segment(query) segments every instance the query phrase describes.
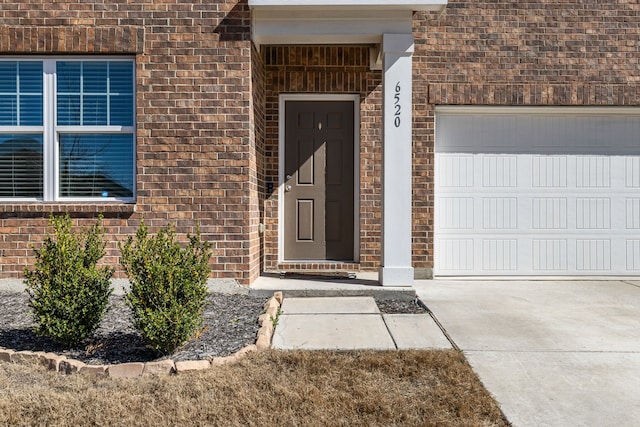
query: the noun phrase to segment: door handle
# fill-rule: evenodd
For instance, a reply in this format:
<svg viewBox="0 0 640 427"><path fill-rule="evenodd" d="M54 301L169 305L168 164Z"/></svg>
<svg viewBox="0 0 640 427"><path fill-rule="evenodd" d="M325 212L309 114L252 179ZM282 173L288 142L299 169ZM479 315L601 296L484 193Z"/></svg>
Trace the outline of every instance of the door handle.
<svg viewBox="0 0 640 427"><path fill-rule="evenodd" d="M285 185L285 192L290 192L292 188L292 186L290 185Z"/></svg>

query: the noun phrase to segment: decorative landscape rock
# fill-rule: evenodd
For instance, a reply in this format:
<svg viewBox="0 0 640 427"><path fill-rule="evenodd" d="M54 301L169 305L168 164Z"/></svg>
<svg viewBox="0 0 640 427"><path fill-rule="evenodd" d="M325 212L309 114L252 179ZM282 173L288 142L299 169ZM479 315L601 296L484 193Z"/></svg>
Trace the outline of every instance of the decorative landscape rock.
<svg viewBox="0 0 640 427"><path fill-rule="evenodd" d="M177 373L188 371L198 370L202 370L210 368L211 364L208 360L196 360L192 361L179 361L175 363Z"/></svg>
<svg viewBox="0 0 640 427"><path fill-rule="evenodd" d="M35 362L40 360L40 355L34 352L28 351L22 351L11 354L11 362L18 363L30 363Z"/></svg>
<svg viewBox="0 0 640 427"><path fill-rule="evenodd" d="M60 356L54 353L40 353L40 363L48 369L58 371L60 362L66 359L64 356Z"/></svg>
<svg viewBox="0 0 640 427"><path fill-rule="evenodd" d="M235 353L232 357L236 357L239 358L243 357L247 354L258 351L258 349L257 345L253 344L247 346Z"/></svg>
<svg viewBox="0 0 640 427"><path fill-rule="evenodd" d="M268 337L264 335L259 335L257 341L256 340L256 345L258 349L262 350L270 348L271 344L271 337Z"/></svg>
<svg viewBox="0 0 640 427"><path fill-rule="evenodd" d="M14 352L13 350L3 349L1 350L0 351L0 361L5 362L11 362L11 356Z"/></svg>
<svg viewBox="0 0 640 427"><path fill-rule="evenodd" d="M276 292L273 297L269 299L265 305L265 312L260 316L258 320L261 325L257 335L256 345L256 349L263 350L271 347L271 339L274 332L274 324L277 320L278 311L281 305L282 293L280 292Z"/></svg>
<svg viewBox="0 0 640 427"><path fill-rule="evenodd" d="M60 362L58 371L68 375L77 372L83 367L87 365L83 362L72 359L66 359Z"/></svg>
<svg viewBox="0 0 640 427"><path fill-rule="evenodd" d="M282 305L283 299L283 293L282 291L278 291L274 293L273 297L275 298L279 305Z"/></svg>
<svg viewBox="0 0 640 427"><path fill-rule="evenodd" d="M271 297L264 305L265 313L277 313L277 309L279 308L280 304L275 297Z"/></svg>
<svg viewBox="0 0 640 427"><path fill-rule="evenodd" d="M49 352L16 351L0 347L0 362L27 363L33 363L38 361L48 368L66 374L79 373L83 375L106 375L116 378L132 378L147 375L169 374L179 372L208 369L212 366L218 366L238 361L247 354L269 348L274 330L274 324L282 299L282 292L277 292L264 304L265 312L258 317L258 323L260 327L256 335L256 344L248 344L229 356L216 356L206 360L176 360L168 359L144 363L140 362L132 362L108 365L91 365L84 362Z"/></svg>
<svg viewBox="0 0 640 427"><path fill-rule="evenodd" d="M157 360L157 355L147 348L141 337L132 326L130 311L121 295L113 295L110 300L110 309L105 316L100 327L90 339L73 348L65 348L33 333L34 322L28 304L28 296L23 292L0 292L0 346L17 351L38 349L47 352L51 352L92 365L134 362L151 362ZM230 355L247 345L255 343L259 325L256 320L264 311L263 306L268 299L249 295L211 292L207 299L208 304L203 315L204 325L197 338L192 340L167 357L176 360L195 360Z"/></svg>
<svg viewBox="0 0 640 427"><path fill-rule="evenodd" d="M107 370L110 377L119 378L132 378L137 377L142 375L145 365L144 363L133 362L135 363L127 363L112 365L108 366Z"/></svg>
<svg viewBox="0 0 640 427"><path fill-rule="evenodd" d="M86 365L81 367L78 371L81 375L92 376L106 376L107 374L107 369L108 367L104 365Z"/></svg>
<svg viewBox="0 0 640 427"><path fill-rule="evenodd" d="M145 363L144 369L142 373L143 376L158 375L170 374L175 373L176 370L174 361L169 359L155 362L149 362Z"/></svg>

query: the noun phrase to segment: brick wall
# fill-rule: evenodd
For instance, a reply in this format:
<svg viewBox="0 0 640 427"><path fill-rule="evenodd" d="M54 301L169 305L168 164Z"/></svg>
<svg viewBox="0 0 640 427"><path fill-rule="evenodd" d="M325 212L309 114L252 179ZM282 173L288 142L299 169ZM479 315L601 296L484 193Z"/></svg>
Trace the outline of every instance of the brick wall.
<svg viewBox="0 0 640 427"><path fill-rule="evenodd" d="M360 243L361 253L360 260L362 269L371 269L379 265L380 249L380 227L381 125L381 72L369 71L369 46L272 46L264 47L262 52L266 68L266 124L265 147L265 182L274 183L274 191L265 197L265 269L276 269L278 257L278 139L279 95L283 93L343 93L360 94L360 133Z"/></svg>
<svg viewBox="0 0 640 427"><path fill-rule="evenodd" d="M0 204L0 277L20 277L23 268L32 262L30 246L42 241L49 213L70 211L77 224L89 224L103 211L109 239L108 263L117 263L117 242L134 232L142 216L154 228L174 223L182 239L198 220L205 237L214 242L213 275L247 283L264 270L277 266L277 193L266 194L269 181L277 188L278 130L278 94L287 92L360 93L361 262L364 269L376 268L380 254L380 210L381 74L369 71L368 46L273 46L256 53L250 42L250 19L246 0L135 0L116 2L4 0L0 4L0 54L116 54L136 57L137 89L137 176L138 198L136 204ZM541 0L534 2L498 0L450 1L443 14L415 13L414 83L413 264L423 275L433 266L433 106L447 104L508 105L640 105L639 80L640 6L636 0ZM264 235L258 232L261 219L267 225Z"/></svg>
<svg viewBox="0 0 640 427"><path fill-rule="evenodd" d="M640 5L637 1L619 0L555 0L523 1L501 0L471 1L449 0L446 10L441 15L417 13L414 19L414 36L416 40L414 59L414 189L413 262L415 267L423 269L431 268L433 264L433 150L434 144L433 113L435 105L561 105L584 106L640 106L640 51Z"/></svg>
<svg viewBox="0 0 640 427"><path fill-rule="evenodd" d="M249 274L249 280L251 281L258 277L263 269L264 244L263 235L259 228L264 218L264 203L266 191L264 180L265 125L266 91L266 72L263 58L254 45L252 52L252 117L251 124L254 141L252 165L251 190L250 200L252 205L250 209L251 217L249 246L251 262Z"/></svg>
<svg viewBox="0 0 640 427"><path fill-rule="evenodd" d="M170 224L174 224L181 239L199 222L205 238L214 242L213 277L233 278L247 284L259 269L257 247L257 195L259 167L256 158L256 137L262 130L254 131L251 125L254 112L252 105L250 17L246 1L211 0L144 0L109 2L22 0L3 0L0 6L0 54L125 54L136 58L137 122L137 201L136 205L56 204L0 204L0 278L21 277L24 266L33 263L30 245L42 241L49 213L71 211L75 222L81 224L91 223L99 212L104 212L109 244L108 262L117 264L117 243L136 230L142 216L153 229Z"/></svg>

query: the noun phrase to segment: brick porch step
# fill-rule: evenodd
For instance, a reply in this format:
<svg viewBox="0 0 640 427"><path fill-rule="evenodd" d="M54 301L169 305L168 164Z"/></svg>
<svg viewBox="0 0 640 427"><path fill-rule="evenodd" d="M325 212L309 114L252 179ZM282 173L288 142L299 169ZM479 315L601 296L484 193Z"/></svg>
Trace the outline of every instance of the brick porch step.
<svg viewBox="0 0 640 427"><path fill-rule="evenodd" d="M296 262L294 263L281 263L277 265L277 270L271 273L277 273L282 278L297 278L312 277L316 279L326 278L329 279L355 279L358 272L360 272L360 263L336 262Z"/></svg>

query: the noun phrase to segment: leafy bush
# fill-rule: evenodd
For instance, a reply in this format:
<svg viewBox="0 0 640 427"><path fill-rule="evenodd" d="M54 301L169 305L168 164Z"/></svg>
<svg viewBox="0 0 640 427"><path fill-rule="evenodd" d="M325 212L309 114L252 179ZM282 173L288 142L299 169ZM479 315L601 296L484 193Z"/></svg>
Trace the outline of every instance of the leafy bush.
<svg viewBox="0 0 640 427"><path fill-rule="evenodd" d="M199 228L195 235L188 235L189 243L184 249L176 242L174 230L170 228L161 229L154 237L149 236L148 227L142 221L135 237L129 237L126 243L119 245L122 253L121 262L131 282L131 290L124 296L132 312L135 326L145 340L154 350L165 354L170 353L191 338L202 325L202 315L207 294L206 282L210 271L209 264L211 243L201 240Z"/></svg>
<svg viewBox="0 0 640 427"><path fill-rule="evenodd" d="M26 288L36 324L35 332L66 346L75 345L91 335L98 327L107 309L108 299L112 292L110 281L114 268L106 267L97 268L96 264L105 255L104 231L100 225L101 216L90 229L77 234L72 231L72 222L68 214L66 216L50 217L49 223L53 228L53 235L48 233L41 248L35 249L36 261L34 271L25 269Z"/></svg>

